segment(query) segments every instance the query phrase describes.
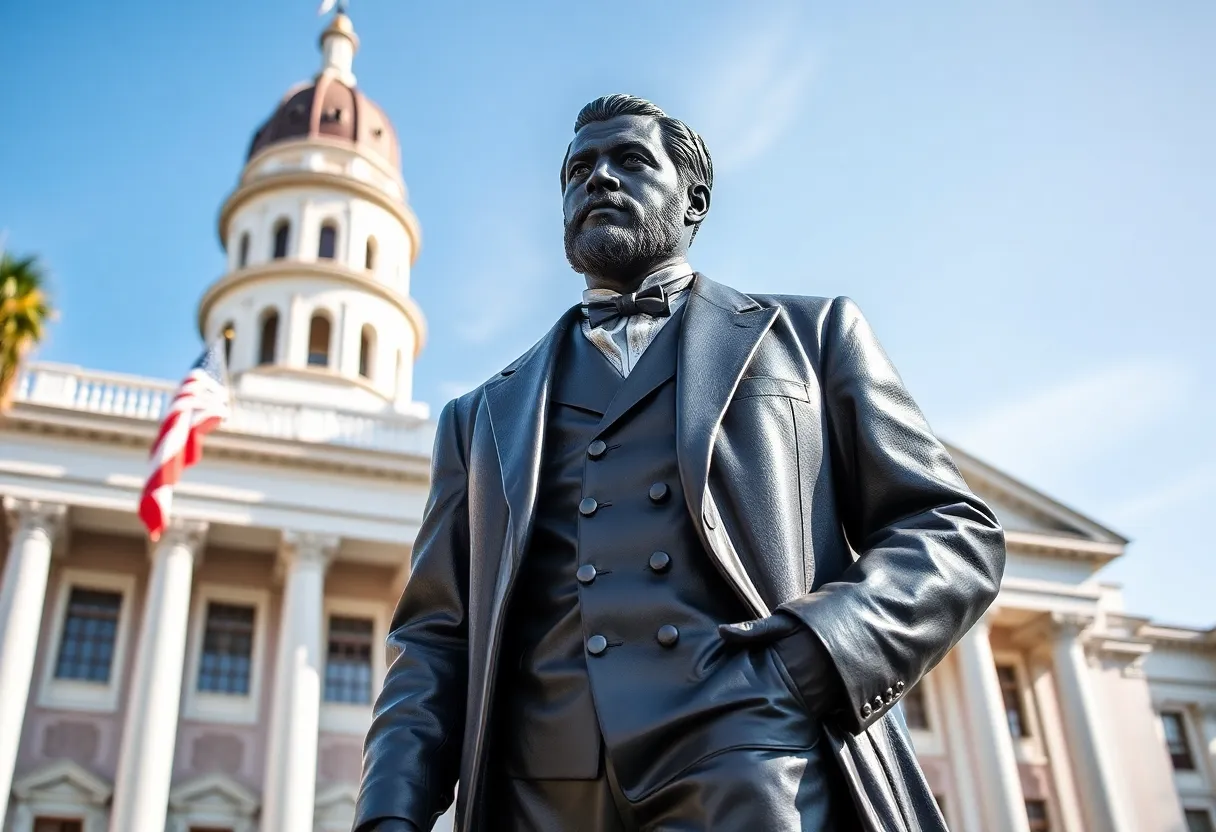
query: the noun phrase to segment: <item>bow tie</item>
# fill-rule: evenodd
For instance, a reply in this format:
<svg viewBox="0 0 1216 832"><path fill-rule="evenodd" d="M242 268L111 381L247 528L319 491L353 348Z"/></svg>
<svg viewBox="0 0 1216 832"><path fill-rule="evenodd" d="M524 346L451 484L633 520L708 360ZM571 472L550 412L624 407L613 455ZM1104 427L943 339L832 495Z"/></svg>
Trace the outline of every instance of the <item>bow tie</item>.
<svg viewBox="0 0 1216 832"><path fill-rule="evenodd" d="M591 301L586 305L589 324L593 329L609 324L618 319L643 314L653 317L667 317L671 315L669 301L662 286L657 284L632 294L617 296L609 299Z"/></svg>

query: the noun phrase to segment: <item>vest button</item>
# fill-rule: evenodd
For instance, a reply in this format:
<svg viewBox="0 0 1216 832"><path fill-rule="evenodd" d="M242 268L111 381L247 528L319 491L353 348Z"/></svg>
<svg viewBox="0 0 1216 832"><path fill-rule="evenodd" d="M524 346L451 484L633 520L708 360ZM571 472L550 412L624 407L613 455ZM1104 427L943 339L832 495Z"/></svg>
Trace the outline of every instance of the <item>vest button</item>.
<svg viewBox="0 0 1216 832"><path fill-rule="evenodd" d="M594 635L587 639L586 648L589 653L597 656L603 653L607 648L607 639L601 635Z"/></svg>
<svg viewBox="0 0 1216 832"><path fill-rule="evenodd" d="M668 624L660 627L656 635L657 641L664 647L669 648L674 646L677 642L679 638L679 630L673 625Z"/></svg>
<svg viewBox="0 0 1216 832"><path fill-rule="evenodd" d="M666 571L670 568L671 563L671 559L667 552L660 551L656 551L649 557L649 568L658 574Z"/></svg>
<svg viewBox="0 0 1216 832"><path fill-rule="evenodd" d="M598 505L597 501L593 498L589 497L585 497L580 502L578 508L580 514L587 517L592 516L597 511Z"/></svg>
<svg viewBox="0 0 1216 832"><path fill-rule="evenodd" d="M670 494L670 490L667 484L662 482L656 482L651 485L649 489L649 497L653 502L658 503L664 502Z"/></svg>
<svg viewBox="0 0 1216 832"><path fill-rule="evenodd" d="M590 443L587 449L588 456L589 456L593 459L597 459L604 455L607 449L606 443L602 440L597 439Z"/></svg>
<svg viewBox="0 0 1216 832"><path fill-rule="evenodd" d="M862 707L860 712L863 719L868 718L873 712L870 704L866 702Z"/></svg>
<svg viewBox="0 0 1216 832"><path fill-rule="evenodd" d="M589 584L593 582L597 575L597 570L593 565L585 564L578 568L576 575L576 579L583 584Z"/></svg>

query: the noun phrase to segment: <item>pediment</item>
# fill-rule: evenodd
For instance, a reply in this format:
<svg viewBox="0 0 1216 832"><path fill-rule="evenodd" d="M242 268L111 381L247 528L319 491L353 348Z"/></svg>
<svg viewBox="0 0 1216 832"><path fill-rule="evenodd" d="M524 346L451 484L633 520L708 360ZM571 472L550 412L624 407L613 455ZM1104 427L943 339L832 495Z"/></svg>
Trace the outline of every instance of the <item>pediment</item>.
<svg viewBox="0 0 1216 832"><path fill-rule="evenodd" d="M103 804L110 798L113 789L111 785L73 761L59 760L25 775L13 784L12 791L17 798L26 802L52 803L75 805Z"/></svg>
<svg viewBox="0 0 1216 832"><path fill-rule="evenodd" d="M948 449L970 488L992 508L1007 533L1048 541L1052 548L1067 550L1072 543L1087 550L1095 546L1116 554L1128 542L1127 538L1034 488L953 446L947 445Z"/></svg>
<svg viewBox="0 0 1216 832"><path fill-rule="evenodd" d="M259 800L254 793L226 775L213 773L181 783L170 792L169 807L178 812L206 813L210 815L240 817L250 817L259 807Z"/></svg>

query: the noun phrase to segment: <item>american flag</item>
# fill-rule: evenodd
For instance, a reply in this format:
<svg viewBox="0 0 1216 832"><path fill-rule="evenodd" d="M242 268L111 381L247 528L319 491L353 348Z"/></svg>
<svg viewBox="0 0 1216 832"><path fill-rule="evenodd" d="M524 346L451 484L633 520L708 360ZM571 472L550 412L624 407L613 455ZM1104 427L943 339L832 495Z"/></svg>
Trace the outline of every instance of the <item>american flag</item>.
<svg viewBox="0 0 1216 832"><path fill-rule="evenodd" d="M174 486L179 480L184 469L197 463L202 457L202 437L217 428L230 412L230 393L227 381L224 341L222 337L206 349L182 382L172 400L151 451L152 471L144 487L139 504L139 515L152 541L156 541L168 523Z"/></svg>

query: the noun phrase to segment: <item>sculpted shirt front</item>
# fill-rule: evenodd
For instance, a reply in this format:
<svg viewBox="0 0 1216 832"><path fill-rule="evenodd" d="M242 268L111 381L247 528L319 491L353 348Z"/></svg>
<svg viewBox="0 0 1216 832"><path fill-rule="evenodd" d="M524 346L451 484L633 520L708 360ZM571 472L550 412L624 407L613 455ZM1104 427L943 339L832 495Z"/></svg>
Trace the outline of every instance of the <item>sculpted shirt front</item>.
<svg viewBox="0 0 1216 832"><path fill-rule="evenodd" d="M638 314L619 318L603 326L592 328L587 317L586 304L618 297L620 293L607 289L588 289L583 292L583 309L582 332L604 355L623 377L627 377L669 318ZM673 315L686 301L693 278L693 268L686 262L682 262L651 273L636 290L641 291L656 285L662 286L668 298L670 310Z"/></svg>

